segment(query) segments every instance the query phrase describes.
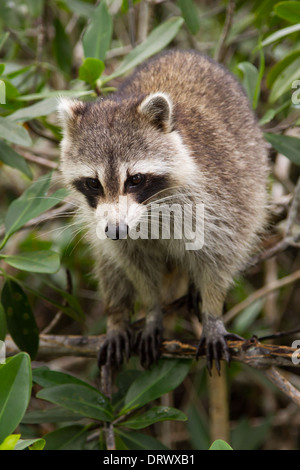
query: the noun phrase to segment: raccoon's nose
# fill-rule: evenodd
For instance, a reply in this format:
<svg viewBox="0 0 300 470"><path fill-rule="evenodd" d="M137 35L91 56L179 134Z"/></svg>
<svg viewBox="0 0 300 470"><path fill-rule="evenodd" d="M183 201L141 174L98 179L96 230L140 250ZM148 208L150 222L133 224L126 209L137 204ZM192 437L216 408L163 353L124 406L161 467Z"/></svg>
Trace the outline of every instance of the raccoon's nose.
<svg viewBox="0 0 300 470"><path fill-rule="evenodd" d="M128 225L124 223L125 224L113 225L107 225L105 229L105 231L107 238L114 239L112 240L122 239L126 238L129 231L129 229Z"/></svg>

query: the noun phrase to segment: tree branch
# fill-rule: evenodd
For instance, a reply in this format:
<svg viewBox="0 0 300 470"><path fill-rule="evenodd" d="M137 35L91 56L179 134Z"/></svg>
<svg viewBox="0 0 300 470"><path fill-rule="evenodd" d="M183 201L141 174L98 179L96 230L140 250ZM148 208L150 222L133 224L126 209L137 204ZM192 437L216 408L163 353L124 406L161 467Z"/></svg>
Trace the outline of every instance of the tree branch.
<svg viewBox="0 0 300 470"><path fill-rule="evenodd" d="M297 367L296 362L300 361L300 353L299 349L286 346L268 344L264 344L258 341L256 337L242 341L228 341L228 345L232 356L232 361L237 361L258 369L264 369L273 366ZM66 335L47 335L41 334L38 356L38 359L54 358L64 356L69 356L91 358L96 358L100 347L105 340L106 335L94 336ZM162 342L161 351L161 357L189 359L195 358L197 346L197 341L185 342L178 340L167 340ZM20 352L9 335L5 341L7 354L10 356ZM205 356L205 349L200 354L201 358Z"/></svg>

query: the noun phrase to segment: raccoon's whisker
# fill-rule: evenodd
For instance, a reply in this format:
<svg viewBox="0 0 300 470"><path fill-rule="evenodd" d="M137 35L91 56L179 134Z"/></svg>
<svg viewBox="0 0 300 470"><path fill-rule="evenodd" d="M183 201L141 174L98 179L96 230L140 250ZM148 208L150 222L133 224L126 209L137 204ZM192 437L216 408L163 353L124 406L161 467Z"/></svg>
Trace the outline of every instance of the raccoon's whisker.
<svg viewBox="0 0 300 470"><path fill-rule="evenodd" d="M79 239L72 249L71 254L70 252L70 257L73 253L73 252L80 242L85 238L86 234L85 231L82 236ZM71 242L75 237L74 235L73 239L69 242L71 243Z"/></svg>
<svg viewBox="0 0 300 470"><path fill-rule="evenodd" d="M57 235L60 235L66 230L79 224L77 223L79 222L74 222L76 223L68 224L63 227L57 227L54 229L53 229L43 232L44 235L48 235L52 233L54 233L60 230L61 232Z"/></svg>
<svg viewBox="0 0 300 470"><path fill-rule="evenodd" d="M158 195L159 194L163 192L172 190L173 189L181 188L184 186L180 185L175 186L166 188L165 188L159 191L145 200L142 204L145 205L147 205L148 201L152 199Z"/></svg>
<svg viewBox="0 0 300 470"><path fill-rule="evenodd" d="M30 198L28 198L28 200L35 199L50 199L57 200L59 202L67 202L63 199L50 196L34 196ZM77 204L72 202L73 201L68 201L68 204L70 204L78 208L80 208L81 207Z"/></svg>
<svg viewBox="0 0 300 470"><path fill-rule="evenodd" d="M146 207L151 207L151 204L158 204L162 202L170 199L174 199L175 202L177 200L175 199L180 199L188 198L189 195L194 196L194 194L192 193L186 193L186 192L182 194L178 193L172 194L156 200L152 202L152 201L146 204ZM191 200L190 199L186 199L189 201L187 202L191 202Z"/></svg>

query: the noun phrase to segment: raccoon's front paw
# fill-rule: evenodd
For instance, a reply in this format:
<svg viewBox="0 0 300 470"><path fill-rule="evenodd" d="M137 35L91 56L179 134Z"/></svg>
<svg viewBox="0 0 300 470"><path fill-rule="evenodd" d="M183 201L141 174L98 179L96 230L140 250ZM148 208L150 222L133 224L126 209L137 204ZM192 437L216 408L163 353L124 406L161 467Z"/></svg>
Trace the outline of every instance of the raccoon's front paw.
<svg viewBox="0 0 300 470"><path fill-rule="evenodd" d="M134 349L138 352L140 358L140 362L143 367L147 369L154 363L158 363L157 362L160 356L160 348L161 346L163 329L162 326L155 322L146 325L144 329L138 332L135 341L135 345Z"/></svg>
<svg viewBox="0 0 300 470"><path fill-rule="evenodd" d="M105 341L101 346L99 350L98 357L98 364L99 368L104 365L116 366L119 367L123 363L124 353L127 360L129 359L131 353L132 345L132 334L129 328L121 329L112 329L107 332Z"/></svg>
<svg viewBox="0 0 300 470"><path fill-rule="evenodd" d="M229 365L231 357L229 348L226 340L241 340L245 339L233 333L229 333L225 328L222 320L211 316L209 316L206 320L203 326L203 332L200 338L196 354L196 360L203 351L206 347L206 355L207 367L210 374L211 374L214 359L215 365L218 372L220 375L220 361L223 357Z"/></svg>

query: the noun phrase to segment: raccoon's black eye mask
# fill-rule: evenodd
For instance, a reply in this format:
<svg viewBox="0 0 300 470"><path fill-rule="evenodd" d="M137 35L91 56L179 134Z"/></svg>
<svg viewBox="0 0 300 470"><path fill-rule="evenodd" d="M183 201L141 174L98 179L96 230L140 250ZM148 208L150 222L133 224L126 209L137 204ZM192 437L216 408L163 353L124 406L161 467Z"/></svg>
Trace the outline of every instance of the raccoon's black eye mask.
<svg viewBox="0 0 300 470"><path fill-rule="evenodd" d="M146 181L146 177L144 174L138 173L134 175L129 177L128 177L125 183L125 190L134 190L142 187L143 185Z"/></svg>
<svg viewBox="0 0 300 470"><path fill-rule="evenodd" d="M104 195L103 187L100 182L97 178L80 178L74 181L73 181L72 185L86 197L87 201L92 208L97 208L97 201L99 197Z"/></svg>
<svg viewBox="0 0 300 470"><path fill-rule="evenodd" d="M133 195L137 203L142 203L147 201L156 194L170 187L170 181L169 177L164 175L144 174L137 174L128 178L125 184L125 193L129 193Z"/></svg>

